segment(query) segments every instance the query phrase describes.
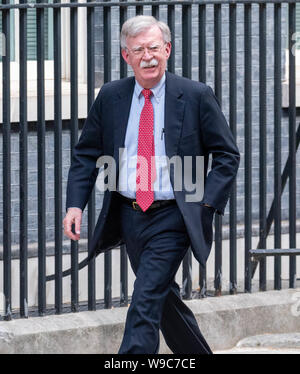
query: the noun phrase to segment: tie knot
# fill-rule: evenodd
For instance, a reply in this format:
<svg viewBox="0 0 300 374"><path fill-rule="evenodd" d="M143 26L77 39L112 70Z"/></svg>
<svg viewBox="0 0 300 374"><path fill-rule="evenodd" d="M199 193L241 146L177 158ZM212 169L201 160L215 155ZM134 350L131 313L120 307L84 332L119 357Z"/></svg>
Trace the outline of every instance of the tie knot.
<svg viewBox="0 0 300 374"><path fill-rule="evenodd" d="M150 99L150 97L152 93L153 92L149 89L144 89L143 88L142 93L145 98L146 99Z"/></svg>

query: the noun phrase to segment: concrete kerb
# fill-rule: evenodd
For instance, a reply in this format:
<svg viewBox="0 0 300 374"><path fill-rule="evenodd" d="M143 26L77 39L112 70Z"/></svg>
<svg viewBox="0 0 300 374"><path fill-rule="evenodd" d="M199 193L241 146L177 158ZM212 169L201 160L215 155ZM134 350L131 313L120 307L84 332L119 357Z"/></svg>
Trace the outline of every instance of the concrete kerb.
<svg viewBox="0 0 300 374"><path fill-rule="evenodd" d="M17 353L32 354L59 353L63 354L74 353L110 354L117 353L122 337L128 307L122 307L109 310L101 310L49 316L0 322L0 353ZM218 297L209 297L204 299L185 301L195 314L201 330L213 350L229 349L235 346L241 339L258 334L300 332L300 288L275 291L270 291L247 294L229 295ZM160 353L170 353L161 335Z"/></svg>

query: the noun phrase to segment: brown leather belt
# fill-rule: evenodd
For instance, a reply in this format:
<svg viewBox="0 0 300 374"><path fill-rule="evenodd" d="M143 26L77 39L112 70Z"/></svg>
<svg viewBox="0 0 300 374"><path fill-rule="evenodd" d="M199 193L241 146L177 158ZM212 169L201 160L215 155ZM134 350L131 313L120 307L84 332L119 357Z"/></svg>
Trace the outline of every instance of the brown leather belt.
<svg viewBox="0 0 300 374"><path fill-rule="evenodd" d="M176 200L175 199L171 199L169 200L155 200L150 206L147 210L157 209L163 207L165 207L169 205L176 204ZM136 201L136 200L128 198L120 194L118 194L118 196L122 202L123 202L130 206L135 210L139 211L143 211L140 207Z"/></svg>

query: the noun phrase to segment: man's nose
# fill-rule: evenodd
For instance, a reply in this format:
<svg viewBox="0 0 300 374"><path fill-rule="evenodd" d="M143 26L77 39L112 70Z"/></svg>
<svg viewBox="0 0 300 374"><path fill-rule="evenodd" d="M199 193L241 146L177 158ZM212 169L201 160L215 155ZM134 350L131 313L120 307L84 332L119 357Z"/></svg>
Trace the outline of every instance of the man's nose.
<svg viewBox="0 0 300 374"><path fill-rule="evenodd" d="M153 56L153 54L149 52L148 48L145 48L143 56L143 59L148 60L152 58Z"/></svg>

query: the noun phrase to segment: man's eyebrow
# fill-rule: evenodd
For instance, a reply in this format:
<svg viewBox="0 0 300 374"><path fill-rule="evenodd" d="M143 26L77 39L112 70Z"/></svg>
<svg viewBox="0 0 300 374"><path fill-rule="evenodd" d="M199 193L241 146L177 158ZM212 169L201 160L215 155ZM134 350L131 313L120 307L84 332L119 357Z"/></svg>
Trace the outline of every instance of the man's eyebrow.
<svg viewBox="0 0 300 374"><path fill-rule="evenodd" d="M151 42L153 43L148 43L150 44L146 45L146 47L149 46L156 46L161 44L158 42ZM132 49L137 48L144 48L144 46L142 45L136 45L132 47Z"/></svg>

